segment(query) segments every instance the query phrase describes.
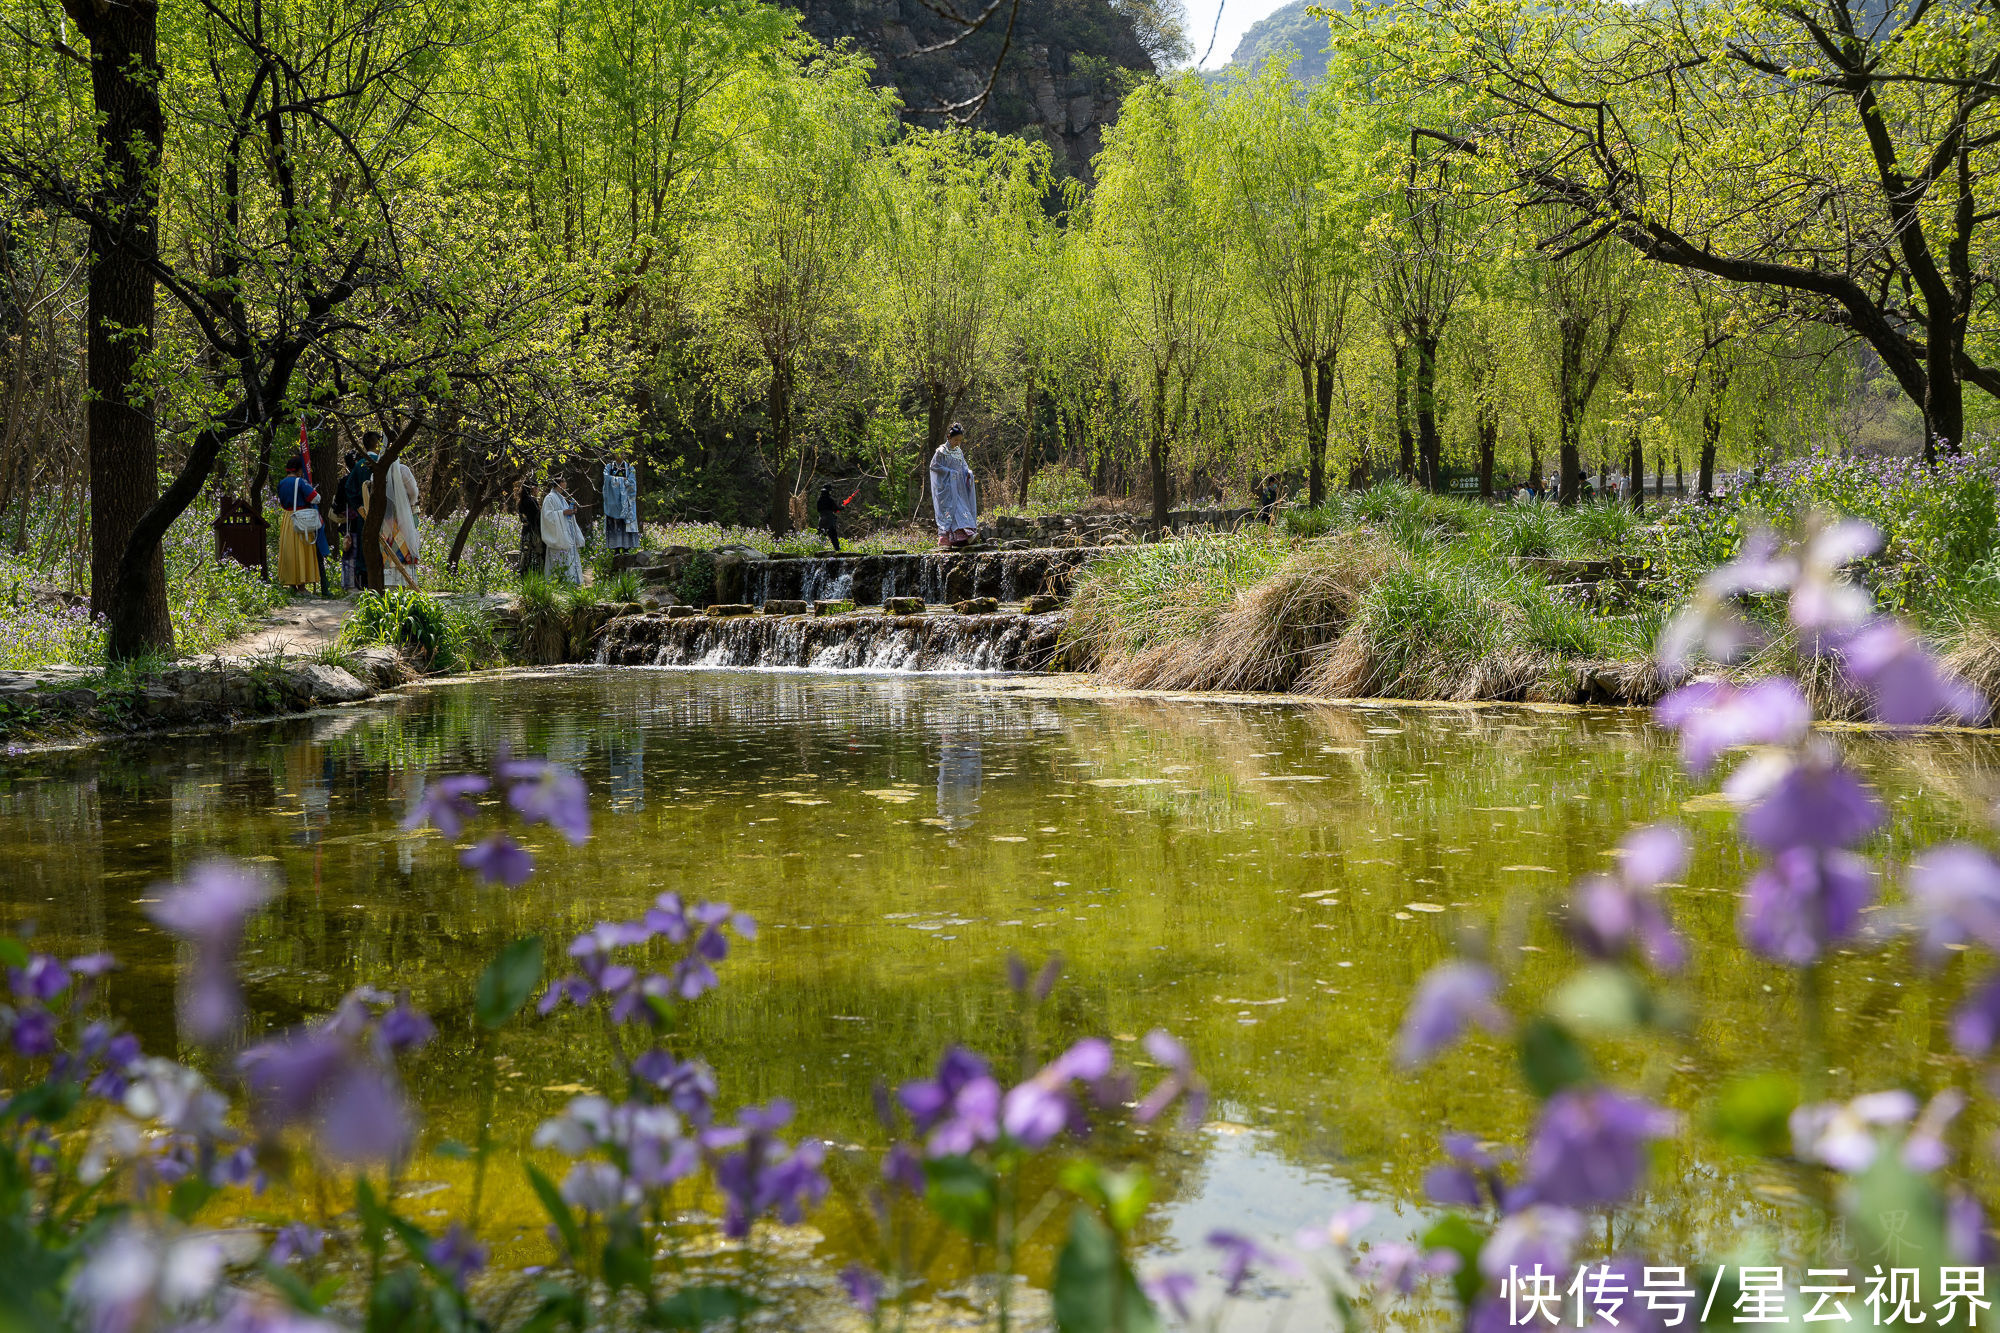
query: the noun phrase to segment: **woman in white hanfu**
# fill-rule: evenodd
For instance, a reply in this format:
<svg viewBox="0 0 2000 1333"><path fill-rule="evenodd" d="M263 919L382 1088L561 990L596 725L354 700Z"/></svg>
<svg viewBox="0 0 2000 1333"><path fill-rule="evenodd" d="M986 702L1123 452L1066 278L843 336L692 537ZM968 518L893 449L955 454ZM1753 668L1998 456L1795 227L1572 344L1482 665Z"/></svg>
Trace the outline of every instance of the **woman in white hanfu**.
<svg viewBox="0 0 2000 1333"><path fill-rule="evenodd" d="M933 454L929 470L940 545L950 547L965 545L978 537L976 485L970 467L961 450L959 441L964 432L961 424L954 422L949 428L946 441Z"/></svg>
<svg viewBox="0 0 2000 1333"><path fill-rule="evenodd" d="M582 542L582 533L575 516L576 507L559 485L552 482L542 504L541 530L546 549L544 571L546 577L580 585L583 580L579 552Z"/></svg>
<svg viewBox="0 0 2000 1333"><path fill-rule="evenodd" d="M418 487L414 472L399 459L388 467L385 479L378 465L376 475L364 486L364 511L372 503L378 482L383 486L387 501L379 531L384 588L416 588L421 545L421 534L418 519Z"/></svg>

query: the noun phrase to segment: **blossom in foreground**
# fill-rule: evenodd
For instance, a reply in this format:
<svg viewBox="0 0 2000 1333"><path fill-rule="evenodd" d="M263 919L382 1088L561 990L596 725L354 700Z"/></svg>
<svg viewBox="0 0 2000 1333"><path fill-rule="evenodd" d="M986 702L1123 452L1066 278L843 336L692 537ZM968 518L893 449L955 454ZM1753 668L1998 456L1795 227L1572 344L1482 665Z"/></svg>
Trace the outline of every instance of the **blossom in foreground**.
<svg viewBox="0 0 2000 1333"><path fill-rule="evenodd" d="M1952 948L1977 943L2000 953L2000 865L1986 851L1968 844L1956 843L1932 847L1911 864L1905 884L1922 932L1922 945L1926 956L1934 962Z"/></svg>
<svg viewBox="0 0 2000 1333"><path fill-rule="evenodd" d="M1146 1295L1157 1304L1164 1306L1183 1324L1192 1324L1194 1320L1191 1303L1200 1283L1194 1274L1185 1270L1174 1269L1164 1271L1146 1279L1143 1285Z"/></svg>
<svg viewBox="0 0 2000 1333"><path fill-rule="evenodd" d="M1387 1241L1374 1244L1359 1260L1361 1271L1378 1289L1410 1295L1429 1277L1449 1275L1458 1271L1462 1261L1457 1253L1449 1250L1427 1250L1409 1242Z"/></svg>
<svg viewBox="0 0 2000 1333"><path fill-rule="evenodd" d="M1981 983L1953 1017L1952 1040L1957 1049L1968 1056L1982 1056L1991 1050L2000 1035L2000 974L1994 974Z"/></svg>
<svg viewBox="0 0 2000 1333"><path fill-rule="evenodd" d="M738 1113L736 1127L703 1131L703 1144L713 1149L735 1149L716 1158L713 1169L716 1184L725 1197L724 1234L738 1240L748 1235L753 1221L764 1213L773 1213L789 1225L799 1223L807 1206L820 1202L829 1188L822 1171L826 1145L810 1138L789 1151L776 1133L792 1119L791 1103L778 1098L765 1107L747 1107Z"/></svg>
<svg viewBox="0 0 2000 1333"><path fill-rule="evenodd" d="M1818 959L1828 947L1850 936L1858 926L1862 910L1874 900L1878 886L1870 863L1849 853L1798 846L1780 852L1751 879L1739 913L1739 928L1746 944L1761 956L1800 967Z"/></svg>
<svg viewBox="0 0 2000 1333"><path fill-rule="evenodd" d="M1705 773L1723 753L1746 746L1791 744L1804 737L1811 726L1811 709L1795 682L1785 678L1772 678L1742 688L1722 681L1696 681L1666 695L1654 709L1657 722L1679 733L1681 758L1685 766L1695 774Z"/></svg>
<svg viewBox="0 0 2000 1333"><path fill-rule="evenodd" d="M508 834L494 834L461 852L459 859L462 866L473 871L487 884L502 884L511 888L520 886L532 875L535 863L531 854Z"/></svg>
<svg viewBox="0 0 2000 1333"><path fill-rule="evenodd" d="M1823 1103L1800 1105L1790 1114L1789 1125L1795 1157L1851 1174L1861 1173L1873 1163L1880 1149L1879 1136L1883 1129L1909 1123L1917 1113L1917 1098L1902 1089L1863 1094L1846 1103Z"/></svg>
<svg viewBox="0 0 2000 1333"><path fill-rule="evenodd" d="M1525 1163L1527 1196L1535 1202L1577 1208L1618 1205L1631 1197L1645 1173L1648 1143L1672 1132L1672 1115L1640 1099L1600 1087L1559 1091L1545 1103L1528 1147Z"/></svg>
<svg viewBox="0 0 2000 1333"><path fill-rule="evenodd" d="M163 928L194 946L194 966L179 990L179 1017L188 1036L203 1043L219 1042L234 1026L242 1012L242 999L234 965L246 920L269 900L275 890L266 878L234 862L215 860L196 865L182 881L162 891L159 901L148 907L148 915Z"/></svg>
<svg viewBox="0 0 2000 1333"><path fill-rule="evenodd" d="M934 1157L963 1154L997 1137L1000 1090L981 1057L956 1044L944 1053L935 1079L909 1082L899 1089L898 1098L919 1132L928 1135L927 1152Z"/></svg>
<svg viewBox="0 0 2000 1333"><path fill-rule="evenodd" d="M1578 882L1566 915L1569 932L1583 950L1599 958L1617 958L1637 947L1654 966L1664 971L1677 970L1686 959L1686 945L1667 917L1658 891L1661 884L1677 879L1686 867L1688 850L1685 835L1674 825L1657 825L1638 830L1626 838L1615 873L1587 876Z"/></svg>
<svg viewBox="0 0 2000 1333"><path fill-rule="evenodd" d="M403 829L410 830L429 824L435 827L447 838L455 838L478 814L470 796L486 791L490 785L488 779L479 775L456 775L427 782L402 823Z"/></svg>
<svg viewBox="0 0 2000 1333"><path fill-rule="evenodd" d="M1970 684L1946 671L1940 662L1908 629L1893 621L1881 620L1863 627L1842 641L1840 652L1844 672L1867 690L1876 719L1892 725L1924 725L1941 720L1976 725L1989 711L1989 701Z"/></svg>
<svg viewBox="0 0 2000 1333"><path fill-rule="evenodd" d="M1154 1061L1167 1069L1168 1073L1135 1108L1134 1117L1140 1124L1149 1124L1167 1109L1177 1097L1183 1098L1182 1123L1188 1129L1200 1124L1205 1115L1208 1102L1207 1087L1194 1070L1192 1057L1185 1045L1162 1028L1148 1031L1142 1044Z"/></svg>
<svg viewBox="0 0 2000 1333"><path fill-rule="evenodd" d="M1727 796L1744 810L1738 826L1749 841L1768 852L1797 847L1831 848L1855 846L1881 827L1886 817L1882 807L1858 777L1841 763L1829 746L1809 746L1802 756L1766 753L1741 766L1724 785Z"/></svg>
<svg viewBox="0 0 2000 1333"><path fill-rule="evenodd" d="M1499 984L1491 971L1481 965L1455 960L1436 966L1422 979L1404 1018L1398 1041L1398 1063L1407 1069L1424 1063L1457 1040L1469 1024L1476 1024L1496 1033L1507 1028L1507 1017L1494 1001Z"/></svg>
<svg viewBox="0 0 2000 1333"><path fill-rule="evenodd" d="M883 1284L880 1276L858 1263L850 1263L840 1274L843 1286L852 1302L864 1316L872 1317L878 1308L883 1291Z"/></svg>
<svg viewBox="0 0 2000 1333"><path fill-rule="evenodd" d="M581 778L571 769L543 760L503 760L497 766L498 777L507 785L507 800L510 807L527 823L547 823L573 844L580 844L588 838L590 825L588 794Z"/></svg>
<svg viewBox="0 0 2000 1333"><path fill-rule="evenodd" d="M1096 1082L1111 1072L1112 1059L1109 1044L1100 1038L1085 1038L1074 1045L1032 1077L1008 1091L1002 1101L1001 1124L1008 1135L1030 1149L1040 1149L1064 1131L1081 1133L1087 1126L1070 1090L1072 1082Z"/></svg>
<svg viewBox="0 0 2000 1333"><path fill-rule="evenodd" d="M455 1288L462 1291L470 1280L485 1268L489 1257L489 1249L455 1221L443 1234L433 1239L427 1247L425 1257Z"/></svg>
<svg viewBox="0 0 2000 1333"><path fill-rule="evenodd" d="M164 1325L210 1298L222 1280L226 1256L213 1236L169 1231L135 1221L122 1222L91 1249L70 1282L70 1299L84 1317L85 1327L105 1333L119 1333Z"/></svg>
<svg viewBox="0 0 2000 1333"><path fill-rule="evenodd" d="M1479 1254L1479 1271L1494 1283L1507 1279L1511 1267L1530 1273L1538 1264L1545 1273L1566 1272L1584 1231L1584 1219L1580 1213L1566 1207L1537 1204L1512 1213L1500 1222Z"/></svg>

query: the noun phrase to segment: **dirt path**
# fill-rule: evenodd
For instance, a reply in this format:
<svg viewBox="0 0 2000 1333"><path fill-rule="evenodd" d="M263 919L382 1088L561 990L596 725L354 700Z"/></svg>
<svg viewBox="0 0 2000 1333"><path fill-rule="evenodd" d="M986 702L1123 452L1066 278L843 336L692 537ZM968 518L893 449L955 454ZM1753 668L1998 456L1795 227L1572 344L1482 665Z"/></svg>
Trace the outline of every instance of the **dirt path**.
<svg viewBox="0 0 2000 1333"><path fill-rule="evenodd" d="M352 600L325 600L305 598L279 609L260 627L218 648L215 655L223 657L245 657L278 655L305 656L334 645L354 608Z"/></svg>

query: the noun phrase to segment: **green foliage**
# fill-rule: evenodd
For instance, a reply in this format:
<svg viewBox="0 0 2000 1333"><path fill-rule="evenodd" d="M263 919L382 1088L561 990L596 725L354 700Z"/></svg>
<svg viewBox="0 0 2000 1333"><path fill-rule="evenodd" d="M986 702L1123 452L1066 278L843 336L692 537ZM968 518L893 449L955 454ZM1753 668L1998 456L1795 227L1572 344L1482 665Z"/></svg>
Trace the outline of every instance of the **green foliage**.
<svg viewBox="0 0 2000 1333"><path fill-rule="evenodd" d="M374 645L395 646L413 659L423 670L454 671L464 658L465 630L439 600L415 589L393 588L383 592L365 591L357 596L354 610L342 632L341 645L350 648Z"/></svg>
<svg viewBox="0 0 2000 1333"><path fill-rule="evenodd" d="M713 556L704 550L691 555L683 566L675 587L675 595L681 605L705 606L714 599L715 561Z"/></svg>
<svg viewBox="0 0 2000 1333"><path fill-rule="evenodd" d="M1239 594L1272 573L1285 558L1283 548L1256 535L1205 535L1135 547L1093 564L1079 576L1073 595L1067 634L1098 652L1137 653L1155 645L1196 636L1211 628Z"/></svg>
<svg viewBox="0 0 2000 1333"><path fill-rule="evenodd" d="M512 942L501 951L481 974L475 990L474 1009L479 1022L488 1029L498 1029L518 1013L541 983L543 972L543 945L539 937L529 936Z"/></svg>

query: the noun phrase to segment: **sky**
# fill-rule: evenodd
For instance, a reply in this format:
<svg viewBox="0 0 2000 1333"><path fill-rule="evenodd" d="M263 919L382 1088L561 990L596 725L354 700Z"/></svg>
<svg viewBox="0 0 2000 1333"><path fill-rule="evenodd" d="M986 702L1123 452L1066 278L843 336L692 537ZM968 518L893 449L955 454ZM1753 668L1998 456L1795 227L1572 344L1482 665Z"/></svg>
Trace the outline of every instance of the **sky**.
<svg viewBox="0 0 2000 1333"><path fill-rule="evenodd" d="M1226 64L1244 32L1255 22L1281 6L1287 0L1183 0L1187 23L1186 30L1198 59L1208 47L1210 34L1215 28L1219 3L1221 11L1221 23L1204 68L1216 68Z"/></svg>

